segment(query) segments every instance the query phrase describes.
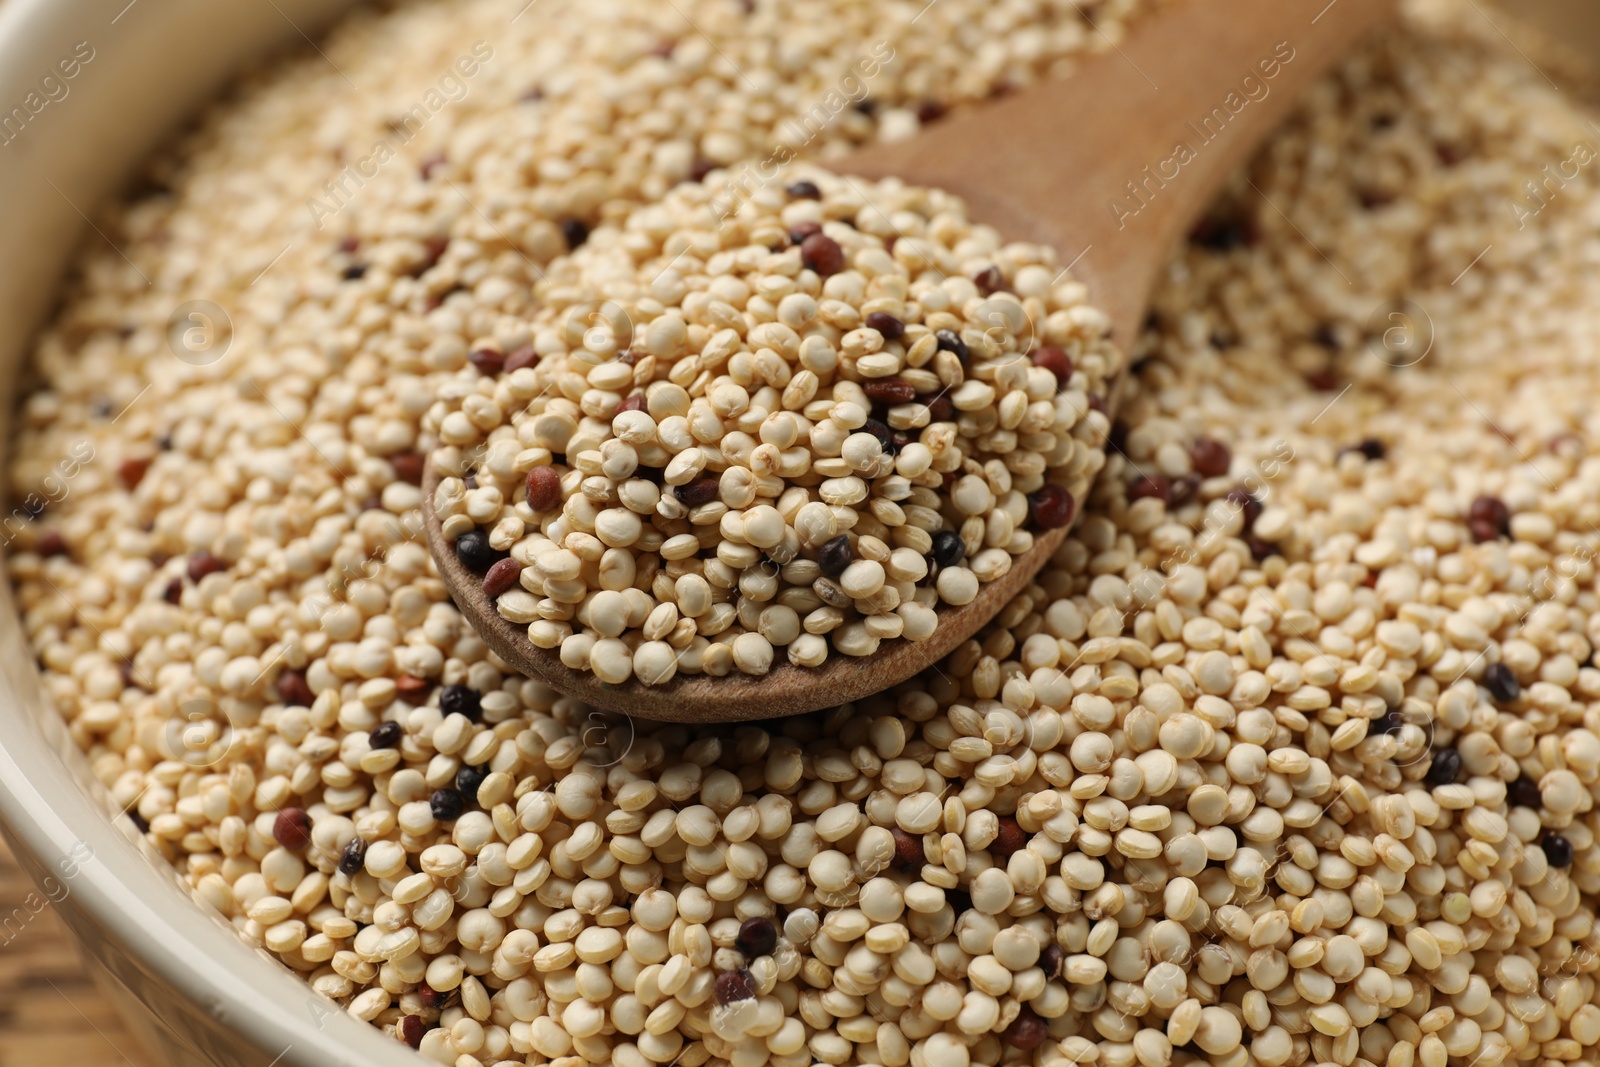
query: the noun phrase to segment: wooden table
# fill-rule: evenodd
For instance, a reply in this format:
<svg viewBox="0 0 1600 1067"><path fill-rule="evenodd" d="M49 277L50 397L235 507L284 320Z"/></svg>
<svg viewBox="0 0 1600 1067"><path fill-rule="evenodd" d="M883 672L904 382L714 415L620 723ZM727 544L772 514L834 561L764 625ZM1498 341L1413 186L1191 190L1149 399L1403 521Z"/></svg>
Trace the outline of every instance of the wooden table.
<svg viewBox="0 0 1600 1067"><path fill-rule="evenodd" d="M69 933L52 909L46 907L16 933L16 923L0 934L0 1067L155 1067L119 1020L91 978ZM28 915L29 911L22 903L36 889L0 839L0 917L10 916L15 908Z"/></svg>

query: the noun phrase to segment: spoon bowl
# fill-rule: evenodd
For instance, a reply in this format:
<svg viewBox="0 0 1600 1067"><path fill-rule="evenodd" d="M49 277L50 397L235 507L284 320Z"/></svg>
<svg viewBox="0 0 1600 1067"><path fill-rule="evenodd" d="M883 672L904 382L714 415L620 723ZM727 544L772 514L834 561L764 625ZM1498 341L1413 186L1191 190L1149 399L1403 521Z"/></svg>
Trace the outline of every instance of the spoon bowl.
<svg viewBox="0 0 1600 1067"><path fill-rule="evenodd" d="M1051 245L1109 319L1112 341L1126 353L1132 346L1158 272L1175 242L1191 229L1222 183L1284 116L1304 89L1395 8L1392 0L1334 0L1326 5L1279 0L1184 0L1146 20L1131 39L1083 62L1071 78L1040 82L998 101L960 111L906 141L863 148L829 165L839 173L939 187L966 200L971 218L993 226L1004 238ZM663 684L610 683L562 664L558 652L533 646L524 626L504 619L483 589L482 578L460 562L432 505L441 477L430 461L423 480L423 508L428 546L456 604L486 643L508 665L594 707L647 719L687 722L729 722L785 716L845 704L894 686L930 667L979 631L1034 578L1065 540L1065 528L1038 532L1033 546L965 606L940 606L938 627L927 641L887 640L869 657L851 657L835 650L815 669L789 664L779 653L767 675L678 675ZM1121 383L1118 376L1102 399L1107 413L1115 415Z"/></svg>
<svg viewBox="0 0 1600 1067"><path fill-rule="evenodd" d="M567 668L556 651L534 647L527 638L526 627L506 620L483 590L482 579L460 562L444 535L432 501L440 479L430 464L423 482L425 533L442 576L462 614L497 655L518 670L592 706L645 719L686 722L732 722L782 717L852 702L882 690L924 670L956 648L1021 591L1065 539L1065 528L1039 534L1031 551L1015 559L1009 573L980 587L976 600L962 607L941 609L939 627L927 641L885 640L877 653L866 658L833 654L820 668L804 668L777 657L767 675L753 676L734 671L723 677L679 674L663 685L648 686L636 679L617 685L606 683L590 672ZM961 612L978 622L952 626L947 616Z"/></svg>

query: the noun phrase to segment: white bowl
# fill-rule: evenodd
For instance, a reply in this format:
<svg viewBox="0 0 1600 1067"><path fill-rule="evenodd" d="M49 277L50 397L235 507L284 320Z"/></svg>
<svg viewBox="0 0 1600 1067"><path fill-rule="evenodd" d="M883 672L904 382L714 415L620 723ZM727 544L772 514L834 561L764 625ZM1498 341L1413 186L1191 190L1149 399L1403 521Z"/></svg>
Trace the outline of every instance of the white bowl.
<svg viewBox="0 0 1600 1067"><path fill-rule="evenodd" d="M220 916L193 902L162 858L144 846L127 819L112 823L113 806L42 691L32 651L19 624L8 580L0 588L0 824L20 860L105 974L102 984L158 1061L181 1067L330 1067L378 1067L412 1060L414 1053L320 997L281 964L246 945ZM0 201L7 206L0 236L0 414L9 423L17 368L52 300L62 270L81 239L98 240L84 219L173 128L259 53L317 33L345 3L340 0L3 0L0 10Z"/></svg>
<svg viewBox="0 0 1600 1067"><path fill-rule="evenodd" d="M101 970L102 985L158 1062L184 1067L388 1067L415 1055L318 995L266 953L251 950L222 918L189 898L171 868L133 832L128 820L112 823L113 805L46 698L6 580L0 582L0 826L20 860ZM263 51L317 33L348 0L0 0L0 202L8 206L0 227L0 431L11 418L16 370L52 300L63 269L80 239L98 240L84 217L185 117L216 93L230 75ZM1600 20L1577 18L1555 0L1527 4L1567 30L1600 25ZM83 44L94 53L69 79L61 79L57 61L83 55ZM36 114L27 113L31 92L48 101ZM0 471L7 438L0 434Z"/></svg>

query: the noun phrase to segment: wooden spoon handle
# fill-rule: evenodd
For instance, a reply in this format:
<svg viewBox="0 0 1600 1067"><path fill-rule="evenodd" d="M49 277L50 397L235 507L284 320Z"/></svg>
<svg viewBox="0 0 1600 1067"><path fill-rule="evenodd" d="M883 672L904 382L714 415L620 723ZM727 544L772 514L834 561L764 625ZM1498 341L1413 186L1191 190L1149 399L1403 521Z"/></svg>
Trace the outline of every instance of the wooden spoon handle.
<svg viewBox="0 0 1600 1067"><path fill-rule="evenodd" d="M1354 40L1394 12L1393 0L1186 0L1138 25L1126 41L1087 61L1074 76L1030 86L1024 94L957 112L907 142L868 147L839 163L839 170L875 178L897 176L964 196L972 218L994 225L1004 237L1051 245L1066 263L1083 256L1073 272L1089 286L1091 298L1112 319L1114 340L1127 352L1136 335L1155 275L1176 241L1189 230L1225 178L1283 117L1307 86L1343 55Z"/></svg>

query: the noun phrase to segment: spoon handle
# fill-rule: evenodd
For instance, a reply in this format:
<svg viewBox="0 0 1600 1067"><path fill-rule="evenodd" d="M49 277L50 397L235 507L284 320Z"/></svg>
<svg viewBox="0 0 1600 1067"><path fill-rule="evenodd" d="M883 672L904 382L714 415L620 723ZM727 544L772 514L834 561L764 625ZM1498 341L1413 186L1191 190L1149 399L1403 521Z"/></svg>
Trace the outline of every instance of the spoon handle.
<svg viewBox="0 0 1600 1067"><path fill-rule="evenodd" d="M1080 256L1073 273L1089 286L1091 300L1111 317L1114 340L1127 352L1138 328L1156 273L1178 239L1191 228L1221 184L1285 115L1307 86L1330 67L1358 37L1394 13L1390 0L1182 0L1084 64L1072 77L1043 82L1007 99L957 112L908 141L867 147L837 165L844 172L940 187L966 198L971 216L992 224L1004 236L1053 246L1065 264Z"/></svg>

